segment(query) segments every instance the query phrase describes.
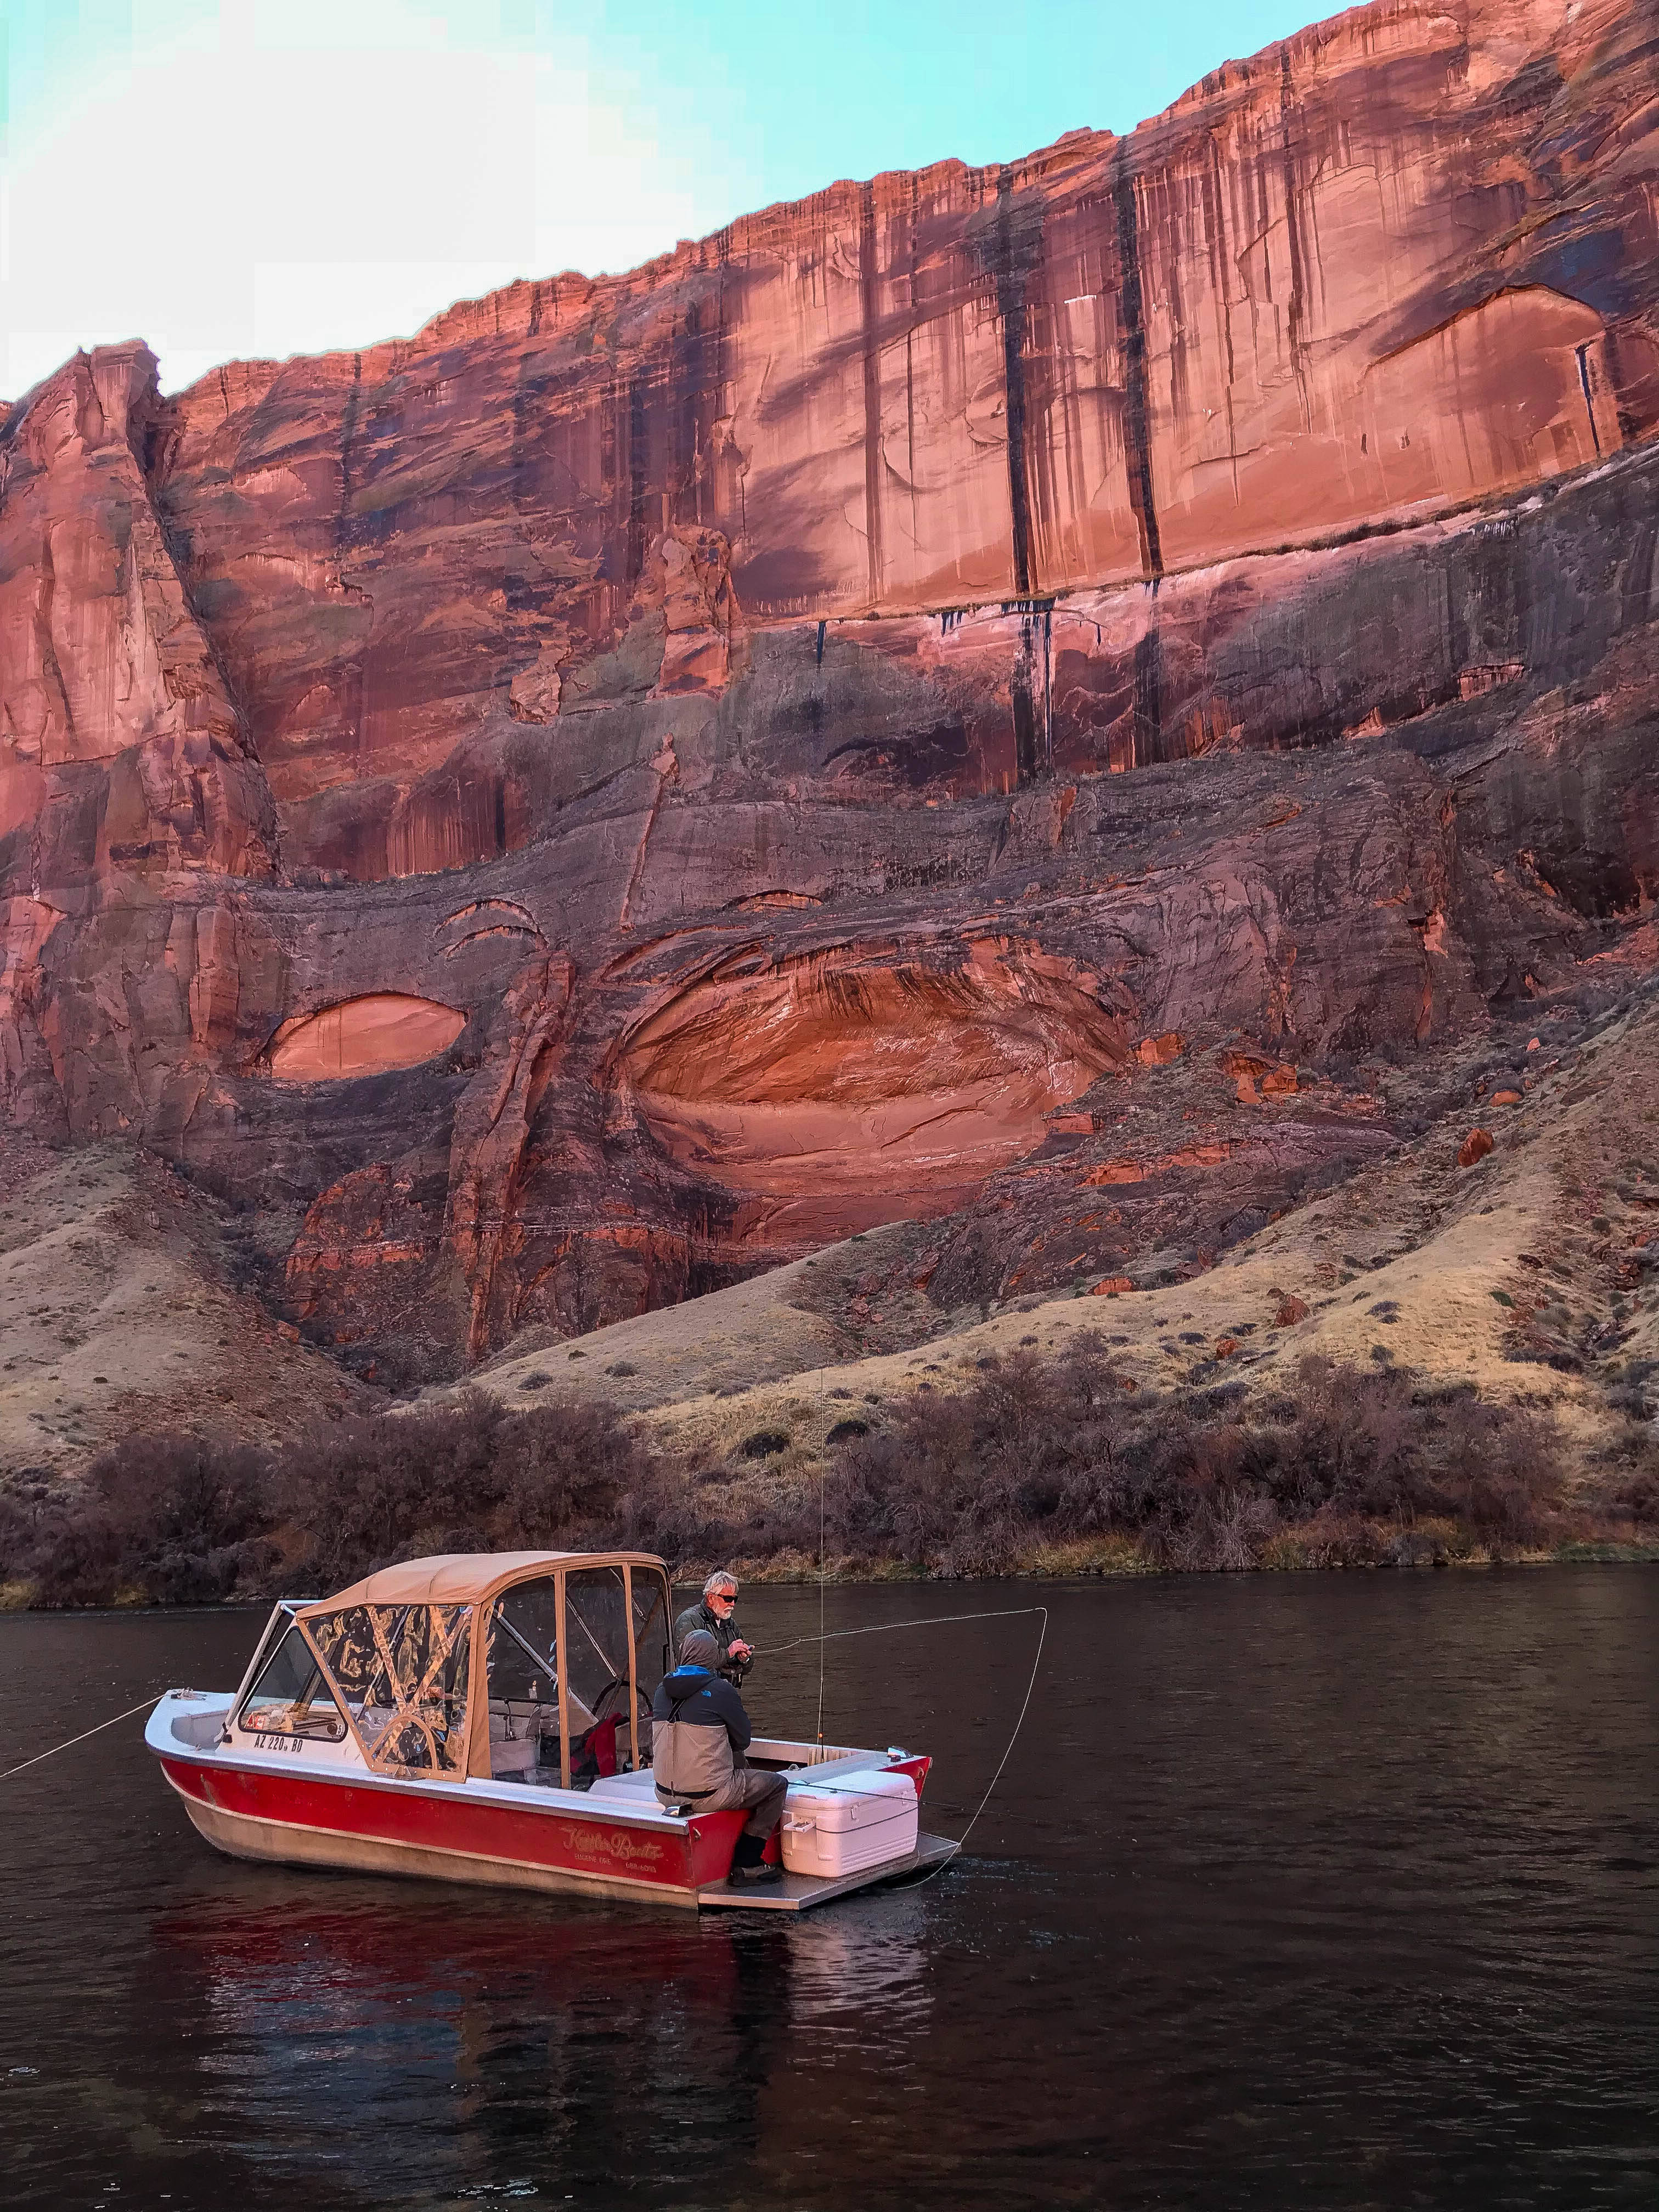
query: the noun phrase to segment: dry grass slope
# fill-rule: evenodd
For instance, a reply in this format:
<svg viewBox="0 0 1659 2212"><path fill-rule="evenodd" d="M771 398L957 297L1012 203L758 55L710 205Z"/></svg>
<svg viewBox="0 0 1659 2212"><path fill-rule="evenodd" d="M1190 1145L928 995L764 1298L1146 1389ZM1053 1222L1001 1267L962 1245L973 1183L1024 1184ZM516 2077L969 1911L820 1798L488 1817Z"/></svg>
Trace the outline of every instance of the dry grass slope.
<svg viewBox="0 0 1659 2212"><path fill-rule="evenodd" d="M201 1426L227 1437L258 1442L290 1431L320 1404L345 1407L367 1395L331 1359L281 1333L253 1295L236 1287L222 1210L154 1161L114 1141L67 1153L52 1153L12 1137L0 1151L0 1473L75 1471L100 1449L132 1433Z"/></svg>

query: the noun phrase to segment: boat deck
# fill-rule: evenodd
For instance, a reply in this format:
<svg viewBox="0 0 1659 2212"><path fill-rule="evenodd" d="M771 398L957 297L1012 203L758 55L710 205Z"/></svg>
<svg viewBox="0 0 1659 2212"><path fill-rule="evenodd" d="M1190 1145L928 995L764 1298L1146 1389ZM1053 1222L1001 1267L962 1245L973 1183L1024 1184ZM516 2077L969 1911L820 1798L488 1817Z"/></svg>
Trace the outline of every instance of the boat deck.
<svg viewBox="0 0 1659 2212"><path fill-rule="evenodd" d="M947 1838L922 1834L915 1851L902 1858L836 1877L815 1876L786 1872L778 1885L758 1890L730 1887L724 1882L702 1887L697 1893L698 1906L799 1912L866 1887L902 1881L941 1865L953 1855L957 1846Z"/></svg>

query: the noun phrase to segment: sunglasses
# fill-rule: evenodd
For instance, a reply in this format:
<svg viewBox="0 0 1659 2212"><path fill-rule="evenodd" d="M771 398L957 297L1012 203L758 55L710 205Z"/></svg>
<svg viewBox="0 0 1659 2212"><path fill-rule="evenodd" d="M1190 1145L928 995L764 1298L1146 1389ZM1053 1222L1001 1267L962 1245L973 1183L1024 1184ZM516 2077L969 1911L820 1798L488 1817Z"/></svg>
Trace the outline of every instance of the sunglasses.
<svg viewBox="0 0 1659 2212"><path fill-rule="evenodd" d="M732 1606L735 1602L735 1593L721 1591L712 1594L708 1601L713 1605L719 1606Z"/></svg>

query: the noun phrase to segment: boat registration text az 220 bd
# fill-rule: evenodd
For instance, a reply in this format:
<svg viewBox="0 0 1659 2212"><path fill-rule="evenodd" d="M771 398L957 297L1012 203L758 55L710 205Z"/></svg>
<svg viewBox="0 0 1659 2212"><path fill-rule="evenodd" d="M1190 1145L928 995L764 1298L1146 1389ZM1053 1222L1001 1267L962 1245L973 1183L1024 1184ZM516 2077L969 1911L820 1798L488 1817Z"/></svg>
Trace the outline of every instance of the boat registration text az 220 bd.
<svg viewBox="0 0 1659 2212"><path fill-rule="evenodd" d="M788 1776L779 1886L755 1890L725 1886L743 1812L678 1814L658 1803L650 1768L652 1698L669 1663L670 1582L662 1560L641 1553L448 1554L386 1567L330 1599L280 1601L234 1693L169 1691L149 1716L145 1738L198 1832L218 1850L240 1858L701 1906L794 1911L939 1863L953 1847L920 1832L917 1811L930 1760L908 1753L756 1738L748 1762Z"/></svg>

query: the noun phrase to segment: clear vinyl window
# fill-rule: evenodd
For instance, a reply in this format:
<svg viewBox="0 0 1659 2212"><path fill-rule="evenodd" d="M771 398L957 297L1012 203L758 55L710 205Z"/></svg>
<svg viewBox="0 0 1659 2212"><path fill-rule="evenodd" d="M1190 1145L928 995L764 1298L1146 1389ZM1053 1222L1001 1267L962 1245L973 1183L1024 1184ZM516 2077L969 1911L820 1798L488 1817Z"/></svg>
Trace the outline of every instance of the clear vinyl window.
<svg viewBox="0 0 1659 2212"><path fill-rule="evenodd" d="M242 1728L257 1732L342 1741L347 1726L315 1657L300 1629L295 1625L281 1638L244 1701L238 1718Z"/></svg>
<svg viewBox="0 0 1659 2212"><path fill-rule="evenodd" d="M567 1693L572 1737L616 1711L627 1715L629 1682L629 1620L622 1568L610 1567L569 1571L565 1581Z"/></svg>
<svg viewBox="0 0 1659 2212"><path fill-rule="evenodd" d="M636 1682L642 1711L648 1716L651 1701L668 1667L670 1626L669 1590L665 1577L658 1571L635 1565L631 1571L631 1588L635 1631Z"/></svg>
<svg viewBox="0 0 1659 2212"><path fill-rule="evenodd" d="M487 1652L491 1774L533 1780L557 1779L560 1769L556 1641L556 1582L550 1577L513 1588L497 1601L489 1616Z"/></svg>
<svg viewBox="0 0 1659 2212"><path fill-rule="evenodd" d="M556 1706L557 1695L556 1584L552 1577L514 1587L497 1600L489 1621L489 1667L491 1698L522 1705Z"/></svg>
<svg viewBox="0 0 1659 2212"><path fill-rule="evenodd" d="M365 1750L376 1767L465 1773L471 1606L415 1605L360 1607L310 1619L309 1626L331 1673L349 1700Z"/></svg>

